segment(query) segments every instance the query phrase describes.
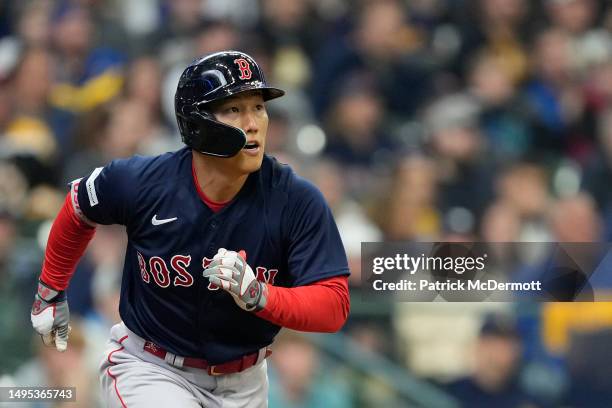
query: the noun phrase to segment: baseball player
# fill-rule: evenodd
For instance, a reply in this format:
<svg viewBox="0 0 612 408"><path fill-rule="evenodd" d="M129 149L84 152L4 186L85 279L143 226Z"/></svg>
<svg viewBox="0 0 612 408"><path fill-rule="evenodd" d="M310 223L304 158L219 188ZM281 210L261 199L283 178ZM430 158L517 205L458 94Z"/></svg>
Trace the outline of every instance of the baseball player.
<svg viewBox="0 0 612 408"><path fill-rule="evenodd" d="M233 50L202 57L187 67L180 78L175 97L176 116L185 149L155 157L136 156L115 161L74 182L52 227L31 316L32 324L45 343L65 351L69 333L69 312L65 291L75 267L99 224L125 224L128 236L119 307L122 322L113 327L107 353L100 368L102 395L108 407L178 406L183 407L266 407L268 386L266 364L270 346L281 327L314 332L336 332L345 322L349 309L347 260L333 217L319 190L264 152L268 122L265 101L282 96L284 91L268 86L259 65L248 55Z"/></svg>

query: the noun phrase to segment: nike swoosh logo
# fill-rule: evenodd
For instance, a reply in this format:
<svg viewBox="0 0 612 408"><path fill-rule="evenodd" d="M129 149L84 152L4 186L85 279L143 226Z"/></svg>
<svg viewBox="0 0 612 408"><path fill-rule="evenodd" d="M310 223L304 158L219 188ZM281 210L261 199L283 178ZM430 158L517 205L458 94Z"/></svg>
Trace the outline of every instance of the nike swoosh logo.
<svg viewBox="0 0 612 408"><path fill-rule="evenodd" d="M178 219L177 217L166 219L157 219L157 214L155 214L152 219L151 221L154 226L156 226L172 222L177 220Z"/></svg>

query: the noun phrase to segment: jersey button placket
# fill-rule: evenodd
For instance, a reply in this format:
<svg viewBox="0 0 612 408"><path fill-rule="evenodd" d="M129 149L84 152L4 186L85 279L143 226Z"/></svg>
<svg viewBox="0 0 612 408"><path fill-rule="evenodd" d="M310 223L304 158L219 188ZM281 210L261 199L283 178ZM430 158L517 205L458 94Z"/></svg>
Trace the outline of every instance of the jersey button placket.
<svg viewBox="0 0 612 408"><path fill-rule="evenodd" d="M213 219L209 224L209 228L208 228L210 236L214 237L215 233L219 226L219 221L215 219ZM216 252L215 242L214 239L209 242L208 251L212 251Z"/></svg>

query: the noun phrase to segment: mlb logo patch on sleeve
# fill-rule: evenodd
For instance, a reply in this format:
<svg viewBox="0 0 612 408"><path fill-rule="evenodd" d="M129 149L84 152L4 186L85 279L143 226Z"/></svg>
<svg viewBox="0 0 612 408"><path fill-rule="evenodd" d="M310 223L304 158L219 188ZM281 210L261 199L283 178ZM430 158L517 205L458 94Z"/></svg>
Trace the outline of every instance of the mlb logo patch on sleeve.
<svg viewBox="0 0 612 408"><path fill-rule="evenodd" d="M86 183L86 188L91 208L99 203L94 183L96 179L100 174L103 168L98 166L92 173L88 179Z"/></svg>

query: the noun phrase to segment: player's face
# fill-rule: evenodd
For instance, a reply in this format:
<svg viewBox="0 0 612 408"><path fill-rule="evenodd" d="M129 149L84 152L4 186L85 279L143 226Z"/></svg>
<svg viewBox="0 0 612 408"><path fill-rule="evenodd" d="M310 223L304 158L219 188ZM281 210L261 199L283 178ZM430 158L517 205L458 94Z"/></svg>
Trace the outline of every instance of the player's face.
<svg viewBox="0 0 612 408"><path fill-rule="evenodd" d="M230 159L222 159L242 173L250 173L259 169L262 162L268 125L268 117L262 94L258 91L252 91L228 98L213 106L212 111L218 121L242 129L245 133L247 137L247 143L243 149L235 156Z"/></svg>

